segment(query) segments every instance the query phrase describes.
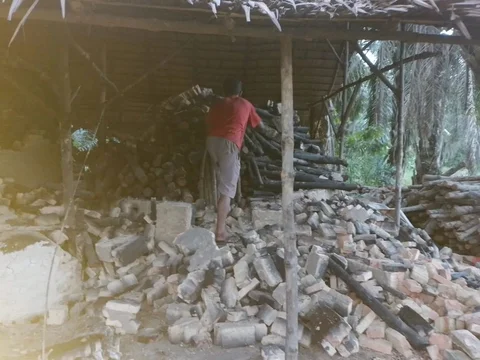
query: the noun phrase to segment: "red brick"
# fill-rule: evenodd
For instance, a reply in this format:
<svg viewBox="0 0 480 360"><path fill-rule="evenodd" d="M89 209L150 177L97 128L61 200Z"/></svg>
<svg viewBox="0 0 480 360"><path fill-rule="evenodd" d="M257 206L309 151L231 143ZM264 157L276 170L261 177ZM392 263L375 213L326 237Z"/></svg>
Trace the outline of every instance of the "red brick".
<svg viewBox="0 0 480 360"><path fill-rule="evenodd" d="M452 349L452 341L449 335L441 334L437 333L433 333L430 337L428 342L432 345L436 345L439 349L443 351L443 350Z"/></svg>
<svg viewBox="0 0 480 360"><path fill-rule="evenodd" d="M386 326L385 322L379 320L375 320L370 327L367 329L366 334L367 336L372 339L381 339L385 338L385 334Z"/></svg>
<svg viewBox="0 0 480 360"><path fill-rule="evenodd" d="M385 354L390 355L392 352L392 343L386 340L382 339L371 339L364 335L360 335L359 342L360 340L360 346L364 348L379 352Z"/></svg>
<svg viewBox="0 0 480 360"><path fill-rule="evenodd" d="M443 358L440 353L438 346L434 345L430 345L426 349L431 360L442 360Z"/></svg>

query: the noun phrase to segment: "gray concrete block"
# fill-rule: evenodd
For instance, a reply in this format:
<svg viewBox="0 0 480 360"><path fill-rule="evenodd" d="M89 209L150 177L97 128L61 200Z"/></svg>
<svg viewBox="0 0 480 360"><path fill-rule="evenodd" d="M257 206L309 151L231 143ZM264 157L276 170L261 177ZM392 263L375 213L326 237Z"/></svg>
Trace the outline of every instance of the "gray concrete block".
<svg viewBox="0 0 480 360"><path fill-rule="evenodd" d="M238 299L238 292L235 280L235 278L231 277L230 277L223 282L221 290L221 294L220 296L223 304L228 308L233 308L236 306Z"/></svg>
<svg viewBox="0 0 480 360"><path fill-rule="evenodd" d="M178 235L186 231L191 227L193 219L193 208L191 204L179 202L157 202L156 207L156 213L157 217L155 237L156 241L164 241L170 244L173 244L173 242Z"/></svg>
<svg viewBox="0 0 480 360"><path fill-rule="evenodd" d="M281 276L274 263L270 256L256 258L253 263L256 271L260 279L266 282L269 287L275 287L283 281Z"/></svg>

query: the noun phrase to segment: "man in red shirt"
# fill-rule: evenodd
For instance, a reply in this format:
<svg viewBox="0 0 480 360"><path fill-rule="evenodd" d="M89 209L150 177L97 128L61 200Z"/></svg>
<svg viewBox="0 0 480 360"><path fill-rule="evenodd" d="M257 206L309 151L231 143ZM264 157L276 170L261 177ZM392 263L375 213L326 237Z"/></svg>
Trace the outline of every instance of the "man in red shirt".
<svg viewBox="0 0 480 360"><path fill-rule="evenodd" d="M224 81L223 87L225 98L212 106L206 120L207 124L207 149L216 167L217 189L218 196L217 209L216 242L225 242L227 238L226 225L226 219L230 210L230 201L235 197L238 180L240 173L240 151L242 147L246 129L248 125L254 128L261 124L261 118L258 116L254 107L249 101L241 97L242 91L242 83L238 80L232 79L228 79Z"/></svg>

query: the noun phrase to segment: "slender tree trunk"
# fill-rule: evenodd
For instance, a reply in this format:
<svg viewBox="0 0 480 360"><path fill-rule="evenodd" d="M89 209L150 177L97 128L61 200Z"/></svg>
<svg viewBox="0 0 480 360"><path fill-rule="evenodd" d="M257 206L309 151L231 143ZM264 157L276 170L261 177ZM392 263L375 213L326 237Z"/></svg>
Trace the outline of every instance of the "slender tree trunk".
<svg viewBox="0 0 480 360"><path fill-rule="evenodd" d="M433 66L430 75L430 83L428 97L424 103L428 105L424 108L426 112L420 113L418 118L419 132L419 143L416 164L416 183L421 183L422 179L425 174L440 174L441 170L441 151L443 143L443 134L445 114L445 106L446 100L445 95L445 87L448 86L449 76L449 58L447 53L445 56L433 59Z"/></svg>
<svg viewBox="0 0 480 360"><path fill-rule="evenodd" d="M467 80L467 93L466 110L465 115L467 118L467 124L469 136L468 137L468 147L466 163L470 176L476 173L479 156L480 145L478 140L479 136L479 131L476 119L475 96L475 91L472 77L469 69L467 69L468 73ZM480 78L478 76L477 83ZM478 75L480 76L480 72Z"/></svg>

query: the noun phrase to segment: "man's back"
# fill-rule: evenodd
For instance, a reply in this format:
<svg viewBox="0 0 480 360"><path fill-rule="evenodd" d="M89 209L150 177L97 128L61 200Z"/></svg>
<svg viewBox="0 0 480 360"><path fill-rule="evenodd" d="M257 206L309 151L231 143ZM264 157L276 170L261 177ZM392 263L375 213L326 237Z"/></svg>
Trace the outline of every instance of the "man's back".
<svg viewBox="0 0 480 360"><path fill-rule="evenodd" d="M261 119L256 113L254 106L247 100L239 96L232 97L228 97L215 104L211 109L207 118L208 136L224 138L231 141L236 144L239 150L242 146L245 132L248 125L255 127L260 123Z"/></svg>

